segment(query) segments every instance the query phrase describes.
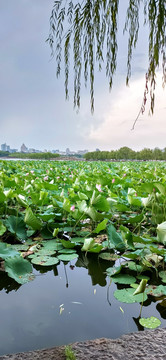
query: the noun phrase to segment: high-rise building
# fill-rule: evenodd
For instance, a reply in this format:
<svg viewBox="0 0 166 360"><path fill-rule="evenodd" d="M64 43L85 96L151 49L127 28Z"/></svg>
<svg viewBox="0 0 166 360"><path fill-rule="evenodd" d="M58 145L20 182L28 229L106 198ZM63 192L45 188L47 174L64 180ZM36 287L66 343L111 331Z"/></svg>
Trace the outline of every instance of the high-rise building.
<svg viewBox="0 0 166 360"><path fill-rule="evenodd" d="M28 152L28 148L26 147L24 143L23 143L21 147L21 152L26 153Z"/></svg>

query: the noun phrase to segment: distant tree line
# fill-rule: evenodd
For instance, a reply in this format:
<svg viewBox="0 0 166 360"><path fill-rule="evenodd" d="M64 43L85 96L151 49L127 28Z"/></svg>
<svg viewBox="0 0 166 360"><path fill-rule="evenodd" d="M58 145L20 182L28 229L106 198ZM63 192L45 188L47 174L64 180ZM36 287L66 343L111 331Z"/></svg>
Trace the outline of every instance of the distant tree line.
<svg viewBox="0 0 166 360"><path fill-rule="evenodd" d="M50 152L36 153L27 153L18 152L14 153L10 153L10 155L8 152L8 157L11 158L29 159L47 159L45 160L53 159L59 157L59 154L54 154Z"/></svg>
<svg viewBox="0 0 166 360"><path fill-rule="evenodd" d="M84 155L85 160L166 160L166 147L162 150L158 148L153 149L145 148L143 150L139 151L135 151L127 147L123 147L118 150L104 151L99 151L89 152Z"/></svg>

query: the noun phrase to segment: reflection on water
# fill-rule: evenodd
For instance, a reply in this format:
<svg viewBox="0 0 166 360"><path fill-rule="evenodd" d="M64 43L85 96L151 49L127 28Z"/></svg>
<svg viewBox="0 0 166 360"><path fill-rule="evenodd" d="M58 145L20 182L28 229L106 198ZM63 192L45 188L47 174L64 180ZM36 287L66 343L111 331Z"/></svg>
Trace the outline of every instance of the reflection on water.
<svg viewBox="0 0 166 360"><path fill-rule="evenodd" d="M94 255L87 255L82 254L77 261L48 268L44 267L35 266L34 270L36 275L35 280L22 286L18 285L15 281L9 278L5 273L1 273L0 278L1 299L0 314L1 321L0 336L0 354L11 353L54 346L89 339L104 337L116 338L123 334L144 329L139 324L139 320L140 304L127 304L118 302L113 295L117 285L110 282L106 275L105 270L111 265ZM166 314L165 308L159 304L155 304L148 299L143 307L142 316L157 316L161 315L162 326L164 326L164 321Z"/></svg>

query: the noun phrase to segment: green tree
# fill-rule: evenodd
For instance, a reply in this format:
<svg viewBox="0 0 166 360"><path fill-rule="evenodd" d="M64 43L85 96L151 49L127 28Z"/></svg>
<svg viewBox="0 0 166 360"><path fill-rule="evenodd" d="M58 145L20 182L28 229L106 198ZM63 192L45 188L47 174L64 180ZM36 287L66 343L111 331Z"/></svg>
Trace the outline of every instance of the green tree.
<svg viewBox="0 0 166 360"><path fill-rule="evenodd" d="M90 82L90 88L91 110L94 111L94 91L95 63L97 63L100 71L104 63L110 90L112 88L113 80L117 65L117 59L118 43L117 43L119 7L122 0L81 0L55 0L50 19L50 31L48 39L53 55L55 54L57 65L57 76L60 76L62 56L64 57L65 69L65 89L66 99L69 95L68 85L69 75L69 65L70 51L73 55L74 79L74 106L79 107L80 103L81 77L83 71L86 86ZM148 91L151 98L151 110L153 113L155 96L154 94L156 82L156 71L161 62L163 70L163 84L166 84L166 4L166 0L128 0L126 15L126 21L124 25L124 31L128 33L128 45L127 66L126 83L128 84L131 74L131 62L133 50L136 46L139 32L141 11L143 11L144 21L149 32L149 51L148 49L149 62L146 75L145 91L141 111L144 112Z"/></svg>

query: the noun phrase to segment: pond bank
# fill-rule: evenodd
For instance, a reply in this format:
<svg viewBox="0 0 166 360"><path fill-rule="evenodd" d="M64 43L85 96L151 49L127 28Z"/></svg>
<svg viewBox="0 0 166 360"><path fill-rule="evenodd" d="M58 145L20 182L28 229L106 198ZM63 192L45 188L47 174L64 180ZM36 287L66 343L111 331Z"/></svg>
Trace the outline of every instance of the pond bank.
<svg viewBox="0 0 166 360"><path fill-rule="evenodd" d="M121 337L117 339L107 339L105 338L81 342L73 343L71 346L76 355L76 360L99 360L122 360L120 359L129 360L162 360L166 359L166 329L157 329L155 330L150 330L128 334ZM55 347L55 348L32 351L22 353L7 355L0 356L0 360L66 360L64 353L65 346Z"/></svg>

